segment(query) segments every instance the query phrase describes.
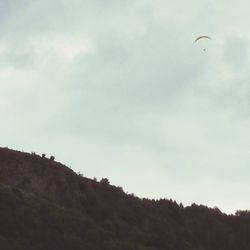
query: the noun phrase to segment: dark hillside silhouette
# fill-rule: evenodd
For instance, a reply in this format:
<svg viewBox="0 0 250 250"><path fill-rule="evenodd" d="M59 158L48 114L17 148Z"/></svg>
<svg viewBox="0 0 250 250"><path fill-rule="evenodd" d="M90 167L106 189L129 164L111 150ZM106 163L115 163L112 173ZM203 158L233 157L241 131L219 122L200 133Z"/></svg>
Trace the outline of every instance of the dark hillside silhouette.
<svg viewBox="0 0 250 250"><path fill-rule="evenodd" d="M5 148L0 148L0 250L2 245L4 250L54 249L79 250L85 249L90 250L158 250L250 250L250 211L239 211L234 215L223 214L218 208L211 208L195 205L184 207L174 201L165 199L158 200L140 199L131 194L126 194L121 187L111 186L107 178L103 178L100 182L84 177L52 158L46 158L45 154L41 156L12 150Z"/></svg>

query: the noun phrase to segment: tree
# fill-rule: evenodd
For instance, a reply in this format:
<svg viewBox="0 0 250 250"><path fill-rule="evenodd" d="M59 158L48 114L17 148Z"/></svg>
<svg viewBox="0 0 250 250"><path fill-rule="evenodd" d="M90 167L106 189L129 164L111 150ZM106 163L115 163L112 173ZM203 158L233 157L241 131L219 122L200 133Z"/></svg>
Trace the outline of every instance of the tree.
<svg viewBox="0 0 250 250"><path fill-rule="evenodd" d="M109 180L106 178L102 178L100 181L101 184L108 185L110 184Z"/></svg>

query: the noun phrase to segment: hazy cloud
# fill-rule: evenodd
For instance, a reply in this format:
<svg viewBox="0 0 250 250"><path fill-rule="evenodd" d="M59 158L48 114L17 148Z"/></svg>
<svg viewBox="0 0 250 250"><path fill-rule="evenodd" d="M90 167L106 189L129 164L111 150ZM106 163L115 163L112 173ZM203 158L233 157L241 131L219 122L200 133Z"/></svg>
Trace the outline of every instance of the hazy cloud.
<svg viewBox="0 0 250 250"><path fill-rule="evenodd" d="M243 0L214 2L193 0L189 2L177 1L147 0L105 1L96 0L74 1L27 1L0 2L1 35L0 40L0 100L2 145L24 150L55 154L57 159L70 165L77 171L81 171L87 176L108 177L114 184L124 186L125 190L132 192L140 196L173 198L188 204L195 201L213 206L218 205L225 211L250 208L247 196L249 176L248 166L250 162L248 151L250 145L249 128L249 120L250 74L248 69L249 59L249 37L248 32L250 20L247 10L248 2ZM194 42L195 37L205 34L210 35L213 39L200 44Z"/></svg>

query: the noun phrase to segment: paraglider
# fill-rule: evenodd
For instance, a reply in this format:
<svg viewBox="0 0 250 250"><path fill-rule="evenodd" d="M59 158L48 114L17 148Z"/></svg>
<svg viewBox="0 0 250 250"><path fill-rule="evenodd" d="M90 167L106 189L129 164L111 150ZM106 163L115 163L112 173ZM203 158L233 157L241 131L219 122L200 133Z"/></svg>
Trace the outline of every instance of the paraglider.
<svg viewBox="0 0 250 250"><path fill-rule="evenodd" d="M213 39L211 37L206 35L201 35L203 36L200 36L195 39L195 43L200 42L198 41L205 39L203 40L208 40L206 39L211 40ZM206 51L206 48L203 47L203 51ZM204 43L202 41L202 43L204 47Z"/></svg>

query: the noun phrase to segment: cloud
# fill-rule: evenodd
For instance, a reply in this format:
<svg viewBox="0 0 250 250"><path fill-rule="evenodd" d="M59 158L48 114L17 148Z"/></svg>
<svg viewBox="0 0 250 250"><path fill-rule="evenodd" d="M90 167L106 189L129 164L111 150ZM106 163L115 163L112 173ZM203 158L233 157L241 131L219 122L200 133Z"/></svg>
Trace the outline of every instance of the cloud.
<svg viewBox="0 0 250 250"><path fill-rule="evenodd" d="M21 149L55 154L56 158L89 176L108 177L112 183L123 186L127 190L141 196L160 197L164 196L175 198L188 204L196 201L214 205L219 204L224 210L233 211L237 203L242 208L249 206L245 195L241 193L240 188L246 188L249 173L247 167L249 160L247 149L249 145L248 131L249 125L249 74L248 67L249 59L248 30L250 19L246 10L246 1L212 3L208 1L202 2L194 0L190 3L162 1L111 1L103 2L99 0L75 1L27 1L21 3L13 1L1 7L5 10L0 13L2 35L0 39L0 84L1 136L3 145ZM209 34L212 38L205 52L194 40L198 35ZM234 199L228 199L227 191L235 194ZM209 193L211 189L219 191L213 197ZM233 13L238 18L231 18Z"/></svg>

